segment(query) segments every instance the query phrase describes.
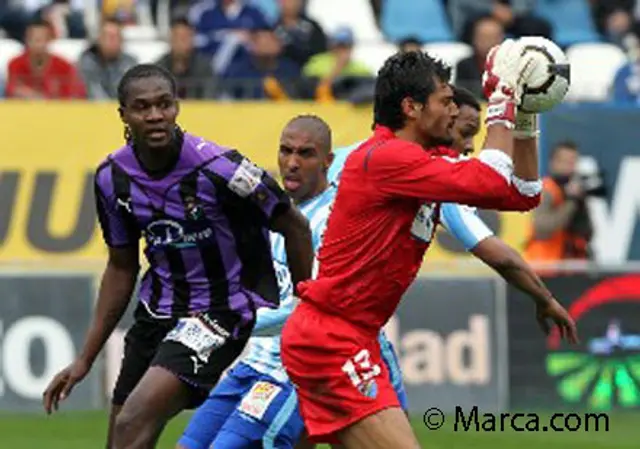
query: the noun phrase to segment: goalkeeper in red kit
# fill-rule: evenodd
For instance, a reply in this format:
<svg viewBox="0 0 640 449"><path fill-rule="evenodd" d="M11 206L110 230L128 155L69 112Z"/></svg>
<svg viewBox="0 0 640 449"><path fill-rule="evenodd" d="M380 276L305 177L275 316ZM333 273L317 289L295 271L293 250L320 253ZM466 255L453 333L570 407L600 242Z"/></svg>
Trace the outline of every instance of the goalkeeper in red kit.
<svg viewBox="0 0 640 449"><path fill-rule="evenodd" d="M449 69L425 53L411 52L391 56L379 72L376 84L374 111L375 133L349 156L344 166L338 191L318 255L319 269L316 279L298 284L300 303L286 323L282 333L282 360L288 375L296 387L301 412L310 440L317 443L340 443L348 449L414 449L420 447L399 403L380 353L377 335L395 310L402 296L415 277L435 231L440 202L452 202L490 209L529 211L539 203L541 186L538 173L535 138L514 140L514 131L523 134L537 126L534 117L517 112L523 83L535 63L517 41L507 40L490 53L483 81L489 101L486 120L487 134L483 150L476 159L453 161L427 150L449 136L457 111L449 83ZM552 319L572 342L577 340L575 326L565 310L554 302L536 312L539 320Z"/></svg>

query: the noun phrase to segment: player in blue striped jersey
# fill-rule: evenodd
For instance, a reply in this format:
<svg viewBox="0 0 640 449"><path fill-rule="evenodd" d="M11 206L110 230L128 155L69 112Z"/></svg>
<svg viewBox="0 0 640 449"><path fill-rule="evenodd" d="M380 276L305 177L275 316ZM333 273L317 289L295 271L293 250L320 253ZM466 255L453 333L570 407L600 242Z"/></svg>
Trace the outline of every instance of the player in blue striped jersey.
<svg viewBox="0 0 640 449"><path fill-rule="evenodd" d="M219 449L260 448L289 448L295 445L304 428L298 409L295 391L286 374L280 358L280 329L297 303L293 293L293 284L286 257L285 240L271 233L272 256L280 293L280 305L278 309L258 308L256 325L245 356L212 391L206 402L198 409L178 443L178 448L189 449L205 449L211 446ZM290 121L283 131L280 144L278 161L285 191L291 196L302 213L308 219L312 232L313 247L317 252L337 187L327 181L326 173L333 157L331 150L331 133L327 124L316 116L299 116Z"/></svg>

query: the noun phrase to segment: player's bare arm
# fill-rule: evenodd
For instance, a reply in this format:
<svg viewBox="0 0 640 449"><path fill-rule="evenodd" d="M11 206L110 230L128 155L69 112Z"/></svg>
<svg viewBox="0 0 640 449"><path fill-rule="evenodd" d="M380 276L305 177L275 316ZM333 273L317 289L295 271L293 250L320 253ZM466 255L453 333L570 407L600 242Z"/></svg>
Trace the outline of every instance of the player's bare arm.
<svg viewBox="0 0 640 449"><path fill-rule="evenodd" d="M83 379L90 370L95 360L126 310L134 289L139 267L139 250L137 245L129 247L121 248L109 248L108 261L101 281L96 308L83 348L75 361L56 375L44 393L43 403L47 413L57 409L60 400L64 400L70 393L74 386Z"/></svg>
<svg viewBox="0 0 640 449"><path fill-rule="evenodd" d="M575 344L578 340L576 326L573 320L565 309L559 304L543 282L528 263L512 248L494 235L483 240L471 250L472 254L477 257L498 272L509 284L513 285L529 295L535 302L537 319L544 332L548 332L547 319L551 319L558 326L561 333L570 342Z"/></svg>
<svg viewBox="0 0 640 449"><path fill-rule="evenodd" d="M312 240L312 235L308 220L300 212L296 207L290 207L287 211L279 215L272 223L272 230L283 235L285 240L285 250L294 287L300 282L311 278L314 254Z"/></svg>

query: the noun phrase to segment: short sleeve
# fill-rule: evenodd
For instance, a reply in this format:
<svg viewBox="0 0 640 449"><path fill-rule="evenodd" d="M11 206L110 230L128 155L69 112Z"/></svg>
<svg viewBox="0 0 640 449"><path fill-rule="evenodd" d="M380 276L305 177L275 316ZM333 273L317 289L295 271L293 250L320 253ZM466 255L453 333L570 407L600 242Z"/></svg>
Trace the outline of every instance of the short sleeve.
<svg viewBox="0 0 640 449"><path fill-rule="evenodd" d="M133 246L137 245L141 236L139 230L132 222L133 218L127 214L131 214L131 201L116 198L114 190L112 177L108 166L97 172L94 185L95 193L95 198L98 220L102 231L103 239L107 246L116 248Z"/></svg>
<svg viewBox="0 0 640 449"><path fill-rule="evenodd" d="M209 165L209 174L222 180L228 189L238 201L248 202L258 210L260 215L264 220L266 224L272 223L275 218L288 210L291 206L290 198L272 177L263 169L257 166L237 151L229 151Z"/></svg>
<svg viewBox="0 0 640 449"><path fill-rule="evenodd" d="M440 221L447 231L451 234L464 246L465 250L469 251L476 247L480 242L493 235L492 231L482 220L477 214L474 208L467 206L451 203L445 203L441 205L440 214Z"/></svg>

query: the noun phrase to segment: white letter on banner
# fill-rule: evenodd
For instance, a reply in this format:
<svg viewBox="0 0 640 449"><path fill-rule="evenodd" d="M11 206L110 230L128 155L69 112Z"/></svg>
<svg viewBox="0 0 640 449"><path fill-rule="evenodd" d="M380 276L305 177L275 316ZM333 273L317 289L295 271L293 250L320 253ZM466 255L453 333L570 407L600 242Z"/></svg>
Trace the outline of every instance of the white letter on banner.
<svg viewBox="0 0 640 449"><path fill-rule="evenodd" d="M64 326L54 319L43 316L31 316L19 320L7 329L4 337L3 346L2 363L4 370L4 379L7 385L17 394L29 399L40 399L45 388L56 373L74 360L75 350L72 338ZM30 359L31 345L35 339L40 339L44 347L44 371L39 375L35 375L32 370Z"/></svg>

